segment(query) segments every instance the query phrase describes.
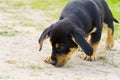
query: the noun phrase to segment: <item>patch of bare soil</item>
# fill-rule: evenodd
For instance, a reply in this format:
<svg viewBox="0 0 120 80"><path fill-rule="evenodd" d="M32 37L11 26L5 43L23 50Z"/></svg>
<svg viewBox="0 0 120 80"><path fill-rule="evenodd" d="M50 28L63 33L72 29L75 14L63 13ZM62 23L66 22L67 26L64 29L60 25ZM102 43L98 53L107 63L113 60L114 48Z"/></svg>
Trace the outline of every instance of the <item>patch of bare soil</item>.
<svg viewBox="0 0 120 80"><path fill-rule="evenodd" d="M0 24L1 28L0 29L3 29L2 25L6 25L20 32L20 33L14 36L0 36L0 80L120 80L120 40L116 40L115 43L115 45L112 50L108 51L105 51L104 49L105 45L104 41L101 40L98 51L97 51L99 59L96 61L91 61L93 62L83 60L80 56L83 53L77 51L73 54L71 58L64 67L60 68L57 68L49 64L44 63L43 60L46 55L50 55L51 53L51 48L50 44L48 40L46 40L43 46L43 48L41 52L38 51L39 49L38 39L41 33L40 31L36 30L36 28L32 27L26 27L22 25L19 24L20 20L12 17L10 17L14 15L19 16L21 15L31 19L37 23L47 24L46 26L50 24L49 18L46 18L43 12L39 10L21 9L5 8L5 10L1 10L0 17ZM25 19L24 23L26 21Z"/></svg>

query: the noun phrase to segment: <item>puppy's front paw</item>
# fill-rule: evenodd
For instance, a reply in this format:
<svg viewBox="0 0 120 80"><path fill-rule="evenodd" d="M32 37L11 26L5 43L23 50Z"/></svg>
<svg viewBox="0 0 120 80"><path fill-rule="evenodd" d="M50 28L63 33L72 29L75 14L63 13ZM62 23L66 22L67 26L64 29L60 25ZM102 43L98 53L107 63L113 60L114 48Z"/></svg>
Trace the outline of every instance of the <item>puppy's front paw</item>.
<svg viewBox="0 0 120 80"><path fill-rule="evenodd" d="M47 56L44 61L45 62L50 64L52 61L51 60L51 56Z"/></svg>
<svg viewBox="0 0 120 80"><path fill-rule="evenodd" d="M97 60L97 57L94 55L90 56L86 55L84 55L83 59L89 61L93 61Z"/></svg>

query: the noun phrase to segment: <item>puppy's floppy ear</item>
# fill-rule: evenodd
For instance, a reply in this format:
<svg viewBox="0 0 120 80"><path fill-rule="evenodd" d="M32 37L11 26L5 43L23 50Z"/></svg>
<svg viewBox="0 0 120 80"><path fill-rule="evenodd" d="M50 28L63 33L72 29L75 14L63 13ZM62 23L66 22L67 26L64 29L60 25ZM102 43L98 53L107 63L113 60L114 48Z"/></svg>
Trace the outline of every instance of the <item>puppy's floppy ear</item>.
<svg viewBox="0 0 120 80"><path fill-rule="evenodd" d="M77 28L79 29L75 29L72 31L72 35L75 41L83 50L86 54L86 55L91 56L93 53L93 49L84 38L84 34L81 29Z"/></svg>
<svg viewBox="0 0 120 80"><path fill-rule="evenodd" d="M43 41L48 38L50 37L50 33L52 29L53 25L52 23L52 25L44 30L40 37L38 41L40 46L39 52L42 48L43 42Z"/></svg>

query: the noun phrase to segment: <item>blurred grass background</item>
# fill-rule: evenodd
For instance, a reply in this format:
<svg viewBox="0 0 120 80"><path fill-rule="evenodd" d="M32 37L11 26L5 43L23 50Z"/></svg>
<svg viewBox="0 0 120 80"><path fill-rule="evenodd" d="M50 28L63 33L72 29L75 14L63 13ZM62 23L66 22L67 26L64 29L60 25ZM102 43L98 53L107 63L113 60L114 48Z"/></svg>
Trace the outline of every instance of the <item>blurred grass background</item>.
<svg viewBox="0 0 120 80"><path fill-rule="evenodd" d="M45 14L46 16L54 20L58 19L61 12L64 7L67 3L68 2L71 0L0 0L1 1L5 1L6 4L12 6L16 8L26 7L27 6L31 9L35 9L42 10ZM120 21L120 0L106 0L115 18ZM116 39L120 39L120 25L115 23L115 37Z"/></svg>
<svg viewBox="0 0 120 80"><path fill-rule="evenodd" d="M120 0L105 0L107 1L110 8L114 16L117 20L119 20L120 23ZM114 26L115 30L115 34L113 35L115 35L115 39L120 39L120 24L115 24L115 28Z"/></svg>
<svg viewBox="0 0 120 80"><path fill-rule="evenodd" d="M61 11L64 7L70 0L5 0L8 5L11 5L15 7L23 7L27 5L32 9L38 9L42 10L47 14L45 15L50 15L48 16L54 18L58 18L58 17ZM120 20L120 15L119 17L120 11L120 0L106 0L113 13L116 18Z"/></svg>

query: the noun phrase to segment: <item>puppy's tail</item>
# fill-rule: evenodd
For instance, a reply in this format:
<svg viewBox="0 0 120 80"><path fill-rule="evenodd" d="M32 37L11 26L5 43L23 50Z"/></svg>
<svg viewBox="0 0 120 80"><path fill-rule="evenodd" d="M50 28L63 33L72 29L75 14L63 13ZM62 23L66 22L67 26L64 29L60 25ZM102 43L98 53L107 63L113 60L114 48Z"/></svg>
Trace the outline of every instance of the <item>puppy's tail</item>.
<svg viewBox="0 0 120 80"><path fill-rule="evenodd" d="M119 21L117 19L113 18L114 22L119 23Z"/></svg>

